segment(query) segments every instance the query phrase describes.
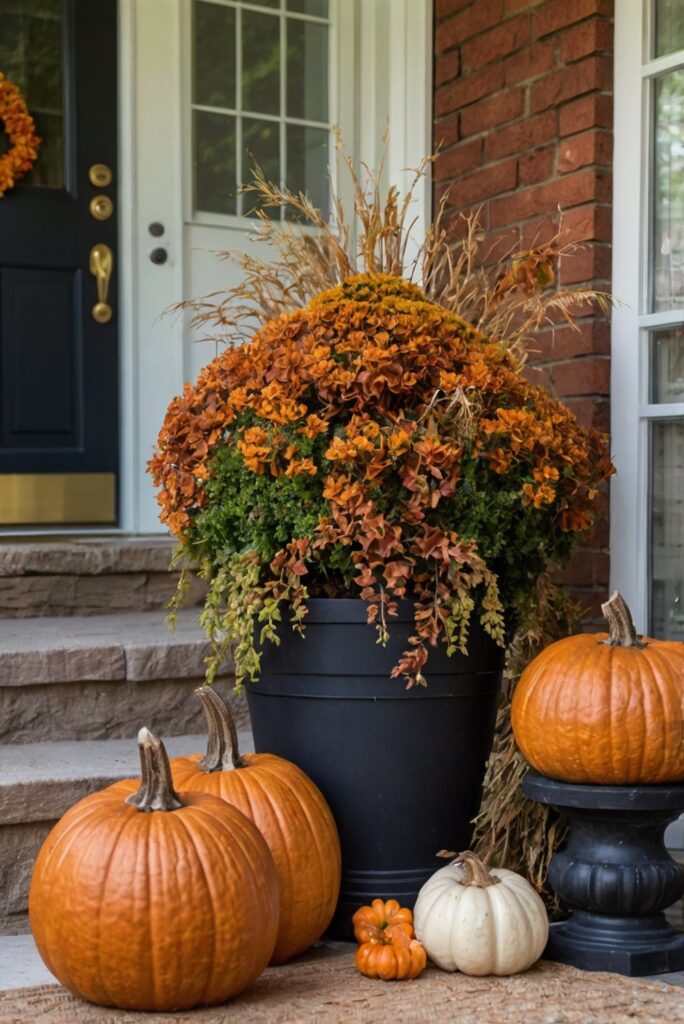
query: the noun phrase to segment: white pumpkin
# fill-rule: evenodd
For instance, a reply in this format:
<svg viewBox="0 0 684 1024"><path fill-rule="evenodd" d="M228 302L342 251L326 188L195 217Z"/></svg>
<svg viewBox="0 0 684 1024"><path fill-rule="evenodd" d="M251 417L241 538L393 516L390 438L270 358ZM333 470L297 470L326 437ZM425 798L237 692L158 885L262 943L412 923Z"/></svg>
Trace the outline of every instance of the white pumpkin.
<svg viewBox="0 0 684 1024"><path fill-rule="evenodd" d="M524 971L539 959L547 943L549 927L547 913L541 898L527 880L512 871L494 868L490 871L473 853L465 852L447 866L437 871L421 888L414 909L414 924L416 936L424 945L429 957L440 969L474 975L509 975Z"/></svg>

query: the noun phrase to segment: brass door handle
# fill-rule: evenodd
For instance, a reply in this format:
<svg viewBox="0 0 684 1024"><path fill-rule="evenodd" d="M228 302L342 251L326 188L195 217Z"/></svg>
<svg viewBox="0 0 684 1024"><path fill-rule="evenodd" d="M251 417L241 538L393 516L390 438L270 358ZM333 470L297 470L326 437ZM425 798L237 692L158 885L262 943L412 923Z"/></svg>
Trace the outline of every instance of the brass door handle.
<svg viewBox="0 0 684 1024"><path fill-rule="evenodd" d="M92 315L96 322L104 324L110 321L113 314L112 308L107 301L113 265L113 254L111 248L103 243L98 243L90 250L89 265L90 273L95 277L96 283L98 300L92 309Z"/></svg>

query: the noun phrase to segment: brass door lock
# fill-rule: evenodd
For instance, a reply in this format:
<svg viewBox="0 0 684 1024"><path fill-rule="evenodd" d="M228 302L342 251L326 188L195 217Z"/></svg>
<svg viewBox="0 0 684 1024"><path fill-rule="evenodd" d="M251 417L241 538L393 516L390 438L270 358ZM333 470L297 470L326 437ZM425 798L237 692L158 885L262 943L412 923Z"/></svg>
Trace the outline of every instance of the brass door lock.
<svg viewBox="0 0 684 1024"><path fill-rule="evenodd" d="M89 177L90 183L96 187L101 188L109 186L112 181L112 171L107 165L100 163L96 163L89 168Z"/></svg>
<svg viewBox="0 0 684 1024"><path fill-rule="evenodd" d="M90 199L89 210L93 218L99 221L105 221L111 217L114 209L114 205L110 197L103 194L99 194Z"/></svg>

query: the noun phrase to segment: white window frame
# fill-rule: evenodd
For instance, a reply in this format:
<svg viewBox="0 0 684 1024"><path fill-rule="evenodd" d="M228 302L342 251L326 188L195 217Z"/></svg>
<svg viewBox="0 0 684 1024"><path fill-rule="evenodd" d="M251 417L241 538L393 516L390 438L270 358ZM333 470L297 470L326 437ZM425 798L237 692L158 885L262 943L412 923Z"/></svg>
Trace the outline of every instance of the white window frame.
<svg viewBox="0 0 684 1024"><path fill-rule="evenodd" d="M683 324L684 310L649 313L649 268L652 219L653 108L651 82L655 76L684 66L684 51L651 60L652 0L619 0L615 13L613 262L612 292L618 303L612 316L611 378L611 447L618 474L612 481L610 520L611 588L620 590L630 606L639 632L649 631L651 611L650 548L650 424L656 420L684 419L684 403L656 404L649 403L649 329Z"/></svg>
<svg viewBox="0 0 684 1024"><path fill-rule="evenodd" d="M240 96L235 110L213 108L194 103L192 96L193 41L192 20L192 0L185 0L183 10L185 50L183 63L185 70L183 85L183 113L185 138L190 139L193 135L193 110L214 111L235 116L239 125L242 117L247 116L277 123L280 127L280 160L284 160L284 124L297 124L330 132L329 151L329 165L334 176L335 170L334 152L330 120L326 123L286 116L286 63L281 59L280 76L281 108L277 116L243 111ZM304 15L286 11L282 0L279 8L258 6L258 0L248 2L248 10L280 18L281 56L284 50L285 25L287 19L328 26L328 84L329 114L333 112L337 116L337 93L338 31L342 0L329 0L329 13L327 18ZM255 218L237 214L226 214L194 209L194 169L193 165L194 145L185 146L184 188L185 223L213 226L237 227L247 231L255 231ZM240 130L236 136L237 182L246 183L250 176L242 172L242 144ZM239 17L245 9L243 0L204 0L218 5L240 9Z"/></svg>

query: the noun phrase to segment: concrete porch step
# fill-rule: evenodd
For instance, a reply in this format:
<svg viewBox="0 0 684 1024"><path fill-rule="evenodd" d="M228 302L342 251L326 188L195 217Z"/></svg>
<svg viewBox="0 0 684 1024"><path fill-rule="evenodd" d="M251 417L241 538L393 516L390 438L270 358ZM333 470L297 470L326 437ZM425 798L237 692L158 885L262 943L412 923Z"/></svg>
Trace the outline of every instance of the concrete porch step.
<svg viewBox="0 0 684 1024"><path fill-rule="evenodd" d="M179 572L168 570L176 542L169 536L132 536L125 537L44 538L21 541L11 538L0 540L0 618L26 618L46 616L99 615L120 611L143 611L166 608L175 588ZM189 604L200 604L206 589L202 582L193 576L189 598Z"/></svg>
<svg viewBox="0 0 684 1024"><path fill-rule="evenodd" d="M127 739L0 746L0 849L2 853L0 864L0 934L17 934L27 930L27 898L33 864L41 845L53 824L78 800L120 779L139 776L139 759L135 740ZM203 751L207 738L203 735L163 736L170 757ZM249 729L240 729L239 735L241 749L248 752L254 749ZM140 724L154 726L150 720L143 719Z"/></svg>
<svg viewBox="0 0 684 1024"><path fill-rule="evenodd" d="M197 609L184 609L179 615L175 632L170 632L164 612L137 612L106 616L0 620L0 742L16 744L85 739L92 740L135 736L142 723L168 736L201 731L204 719L192 690L204 680L204 659L209 648L199 625ZM230 702L239 727L246 721L246 703L232 694L232 681L229 677L219 683L219 690Z"/></svg>

